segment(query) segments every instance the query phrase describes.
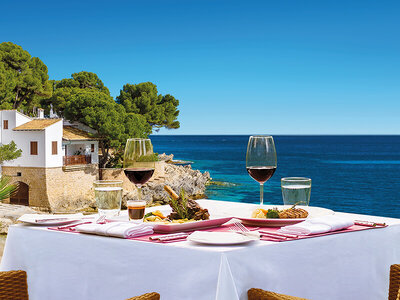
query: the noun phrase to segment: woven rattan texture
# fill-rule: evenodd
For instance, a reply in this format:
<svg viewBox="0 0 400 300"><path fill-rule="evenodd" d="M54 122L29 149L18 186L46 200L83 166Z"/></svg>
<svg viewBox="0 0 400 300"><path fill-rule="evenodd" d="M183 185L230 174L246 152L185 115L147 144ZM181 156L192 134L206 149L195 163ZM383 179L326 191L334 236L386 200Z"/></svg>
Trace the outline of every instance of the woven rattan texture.
<svg viewBox="0 0 400 300"><path fill-rule="evenodd" d="M161 295L155 292L151 292L153 293L147 293L143 295L134 297L127 299L128 300L159 300Z"/></svg>
<svg viewBox="0 0 400 300"><path fill-rule="evenodd" d="M261 289L253 288L249 290L248 291L248 300L308 300L304 298L293 297L295 296L289 296L272 292L263 290Z"/></svg>
<svg viewBox="0 0 400 300"><path fill-rule="evenodd" d="M27 300L28 298L27 275L25 271L7 271L5 272L0 272L0 300Z"/></svg>
<svg viewBox="0 0 400 300"><path fill-rule="evenodd" d="M395 264L390 267L390 276L389 291L389 295L388 299L391 300L398 300L399 298L398 296L400 284L400 264Z"/></svg>

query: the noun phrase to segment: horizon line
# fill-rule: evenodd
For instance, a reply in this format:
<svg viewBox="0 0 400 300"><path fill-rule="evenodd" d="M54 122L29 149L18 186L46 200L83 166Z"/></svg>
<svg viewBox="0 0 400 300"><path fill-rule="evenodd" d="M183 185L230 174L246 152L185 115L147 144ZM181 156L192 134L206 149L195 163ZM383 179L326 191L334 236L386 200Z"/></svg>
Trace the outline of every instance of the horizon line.
<svg viewBox="0 0 400 300"><path fill-rule="evenodd" d="M243 136L262 135L283 136L400 136L400 134L338 134L287 134L259 134L255 133L249 134L201 134L161 134L153 133L148 136L154 135L163 136Z"/></svg>

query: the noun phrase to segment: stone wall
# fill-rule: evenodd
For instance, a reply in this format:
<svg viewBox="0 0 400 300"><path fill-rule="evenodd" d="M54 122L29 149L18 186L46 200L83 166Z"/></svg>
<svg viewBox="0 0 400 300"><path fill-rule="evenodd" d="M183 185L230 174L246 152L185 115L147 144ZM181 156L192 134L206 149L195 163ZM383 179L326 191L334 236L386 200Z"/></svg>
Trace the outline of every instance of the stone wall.
<svg viewBox="0 0 400 300"><path fill-rule="evenodd" d="M97 164L92 164L75 168L71 168L63 170L63 168L49 168L46 170L47 178L46 182L47 186L47 192L49 199L51 210L59 212L63 211L78 210L89 207L95 207L95 200L94 195L93 182L99 178L99 173Z"/></svg>
<svg viewBox="0 0 400 300"><path fill-rule="evenodd" d="M29 202L30 206L50 208L50 205L47 194L46 175L46 169L38 167L20 167L2 166L2 175L6 175L12 177L12 183L17 182L21 182L26 183L29 187ZM5 199L3 203L9 203L9 199ZM22 176L17 176L18 171Z"/></svg>
<svg viewBox="0 0 400 300"><path fill-rule="evenodd" d="M87 207L94 206L94 195L93 184L94 180L98 179L98 166L94 164L76 167L72 167L64 170L63 167L51 168L15 167L2 167L2 174L7 175L12 177L12 182L21 182L26 183L29 187L29 205L35 207L47 209L53 212L57 212L77 210ZM21 176L17 176L17 172L21 172ZM9 203L9 199L3 202Z"/></svg>

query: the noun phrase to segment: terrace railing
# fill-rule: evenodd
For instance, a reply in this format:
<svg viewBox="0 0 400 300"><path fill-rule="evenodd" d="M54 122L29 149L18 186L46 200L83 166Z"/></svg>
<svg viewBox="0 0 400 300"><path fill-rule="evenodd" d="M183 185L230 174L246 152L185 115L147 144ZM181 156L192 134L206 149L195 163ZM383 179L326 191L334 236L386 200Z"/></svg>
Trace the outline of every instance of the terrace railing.
<svg viewBox="0 0 400 300"><path fill-rule="evenodd" d="M87 164L91 164L91 156L89 155L72 155L70 156L64 156L63 158L63 162L64 166L71 165L78 165Z"/></svg>

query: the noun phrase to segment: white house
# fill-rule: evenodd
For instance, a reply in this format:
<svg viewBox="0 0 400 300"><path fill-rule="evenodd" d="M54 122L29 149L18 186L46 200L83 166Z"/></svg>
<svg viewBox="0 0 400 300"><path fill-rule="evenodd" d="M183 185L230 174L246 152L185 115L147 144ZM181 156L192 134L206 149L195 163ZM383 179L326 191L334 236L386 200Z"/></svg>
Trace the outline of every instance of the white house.
<svg viewBox="0 0 400 300"><path fill-rule="evenodd" d="M19 192L10 199L10 203L38 206L53 209L62 201L80 192L72 192L65 189L61 192L61 188L78 182L82 187L82 178L89 174L87 188L83 185L83 193L87 193L87 189L91 189L93 179L98 177L98 140L85 131L68 123L64 126L64 119L43 119L43 110L39 111L39 118L33 119L15 110L0 110L0 144L7 144L13 141L22 152L20 157L12 161L4 162L2 169L2 173L13 177L14 181L19 183ZM76 190L72 185L71 189Z"/></svg>

